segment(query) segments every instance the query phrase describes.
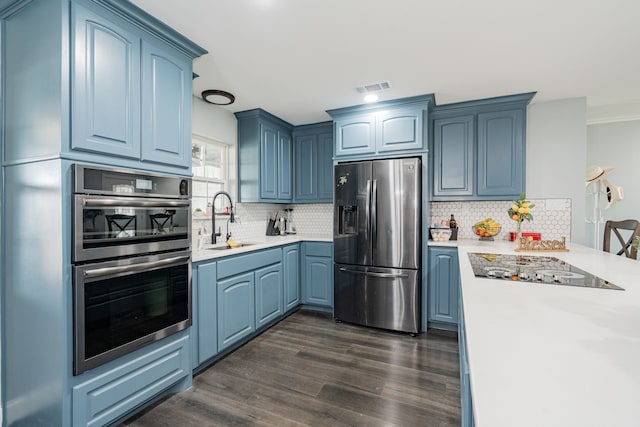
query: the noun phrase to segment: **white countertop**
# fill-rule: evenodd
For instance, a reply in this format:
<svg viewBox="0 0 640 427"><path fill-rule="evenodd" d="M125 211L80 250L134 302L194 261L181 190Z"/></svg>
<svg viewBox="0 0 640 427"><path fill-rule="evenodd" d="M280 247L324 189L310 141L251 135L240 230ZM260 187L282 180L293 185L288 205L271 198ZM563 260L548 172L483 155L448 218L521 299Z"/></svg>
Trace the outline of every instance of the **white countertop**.
<svg viewBox="0 0 640 427"><path fill-rule="evenodd" d="M216 250L210 249L215 245L206 245L202 248L193 250L192 255L192 262L196 262L245 253L257 250L265 249L305 241L333 242L333 235L309 235L262 236L245 241L239 241L236 243L251 243L251 245L225 250ZM223 243L214 246L227 246Z"/></svg>
<svg viewBox="0 0 640 427"><path fill-rule="evenodd" d="M487 242L464 240L455 244L458 248L475 424L479 427L626 426L639 426L640 378L640 262L573 244L569 246L571 252L514 252L515 243L503 241ZM467 252L511 253L522 255L554 256L622 287L624 291L517 282L474 277Z"/></svg>

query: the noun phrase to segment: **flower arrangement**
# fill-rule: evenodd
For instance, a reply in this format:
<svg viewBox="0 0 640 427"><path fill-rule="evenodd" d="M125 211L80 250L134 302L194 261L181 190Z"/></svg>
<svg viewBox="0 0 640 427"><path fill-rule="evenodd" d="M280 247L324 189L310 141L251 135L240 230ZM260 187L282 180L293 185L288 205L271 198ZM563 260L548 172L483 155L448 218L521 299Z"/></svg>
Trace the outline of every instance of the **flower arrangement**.
<svg viewBox="0 0 640 427"><path fill-rule="evenodd" d="M512 207L508 209L508 214L511 219L517 222L517 231L519 234L521 223L525 220L530 221L534 219L531 213L531 209L536 206L525 199L526 196L525 193L521 193L519 199L512 202L514 203Z"/></svg>

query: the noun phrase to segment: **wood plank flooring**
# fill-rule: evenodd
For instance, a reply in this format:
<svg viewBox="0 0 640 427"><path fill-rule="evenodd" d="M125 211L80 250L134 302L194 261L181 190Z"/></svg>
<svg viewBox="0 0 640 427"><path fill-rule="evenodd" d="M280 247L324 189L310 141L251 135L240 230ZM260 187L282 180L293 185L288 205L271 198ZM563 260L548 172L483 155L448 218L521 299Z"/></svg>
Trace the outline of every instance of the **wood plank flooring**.
<svg viewBox="0 0 640 427"><path fill-rule="evenodd" d="M130 427L201 426L412 426L439 427L460 425L460 403L458 345L455 336L433 332L413 338L407 335L335 322L326 315L307 311L298 311L193 378L192 389L167 397L121 425Z"/></svg>

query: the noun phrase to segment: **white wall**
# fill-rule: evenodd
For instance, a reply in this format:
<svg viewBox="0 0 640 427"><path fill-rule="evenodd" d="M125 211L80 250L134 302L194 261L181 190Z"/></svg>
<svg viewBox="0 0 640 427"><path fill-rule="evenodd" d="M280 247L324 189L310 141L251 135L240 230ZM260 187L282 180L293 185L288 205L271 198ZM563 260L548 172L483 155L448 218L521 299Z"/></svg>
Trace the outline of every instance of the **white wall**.
<svg viewBox="0 0 640 427"><path fill-rule="evenodd" d="M585 195L584 180L587 158L586 98L573 98L532 104L528 107L527 122L527 147L526 176L527 198L536 199L570 198L572 207L571 230L571 241L585 245L589 243L586 233L585 210Z"/></svg>
<svg viewBox="0 0 640 427"><path fill-rule="evenodd" d="M234 145L237 145L237 121L234 114L215 105L209 104L194 96L192 99L192 133L197 135L206 137L221 142Z"/></svg>
<svg viewBox="0 0 640 427"><path fill-rule="evenodd" d="M606 178L614 185L623 187L624 193L624 199L618 202L603 212L605 221L609 219L613 220L640 219L640 119L630 121L619 121L603 124L593 124L588 126L587 163L603 166L611 166L615 169Z"/></svg>

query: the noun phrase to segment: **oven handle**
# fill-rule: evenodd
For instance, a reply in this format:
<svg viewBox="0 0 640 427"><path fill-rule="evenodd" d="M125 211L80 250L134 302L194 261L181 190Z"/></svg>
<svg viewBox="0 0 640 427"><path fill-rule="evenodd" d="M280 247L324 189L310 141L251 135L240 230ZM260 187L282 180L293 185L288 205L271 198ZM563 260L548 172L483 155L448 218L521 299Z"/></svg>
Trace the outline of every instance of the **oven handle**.
<svg viewBox="0 0 640 427"><path fill-rule="evenodd" d="M133 273L147 270L189 260L191 256L179 256L161 260L123 266L99 268L90 270L85 270L83 274L85 279L89 279L99 277L112 275L122 273Z"/></svg>
<svg viewBox="0 0 640 427"><path fill-rule="evenodd" d="M162 208L167 207L188 207L190 202L187 200L170 200L162 199L146 200L128 199L124 202L123 199L106 199L84 198L82 202L83 206L94 207L158 207Z"/></svg>

